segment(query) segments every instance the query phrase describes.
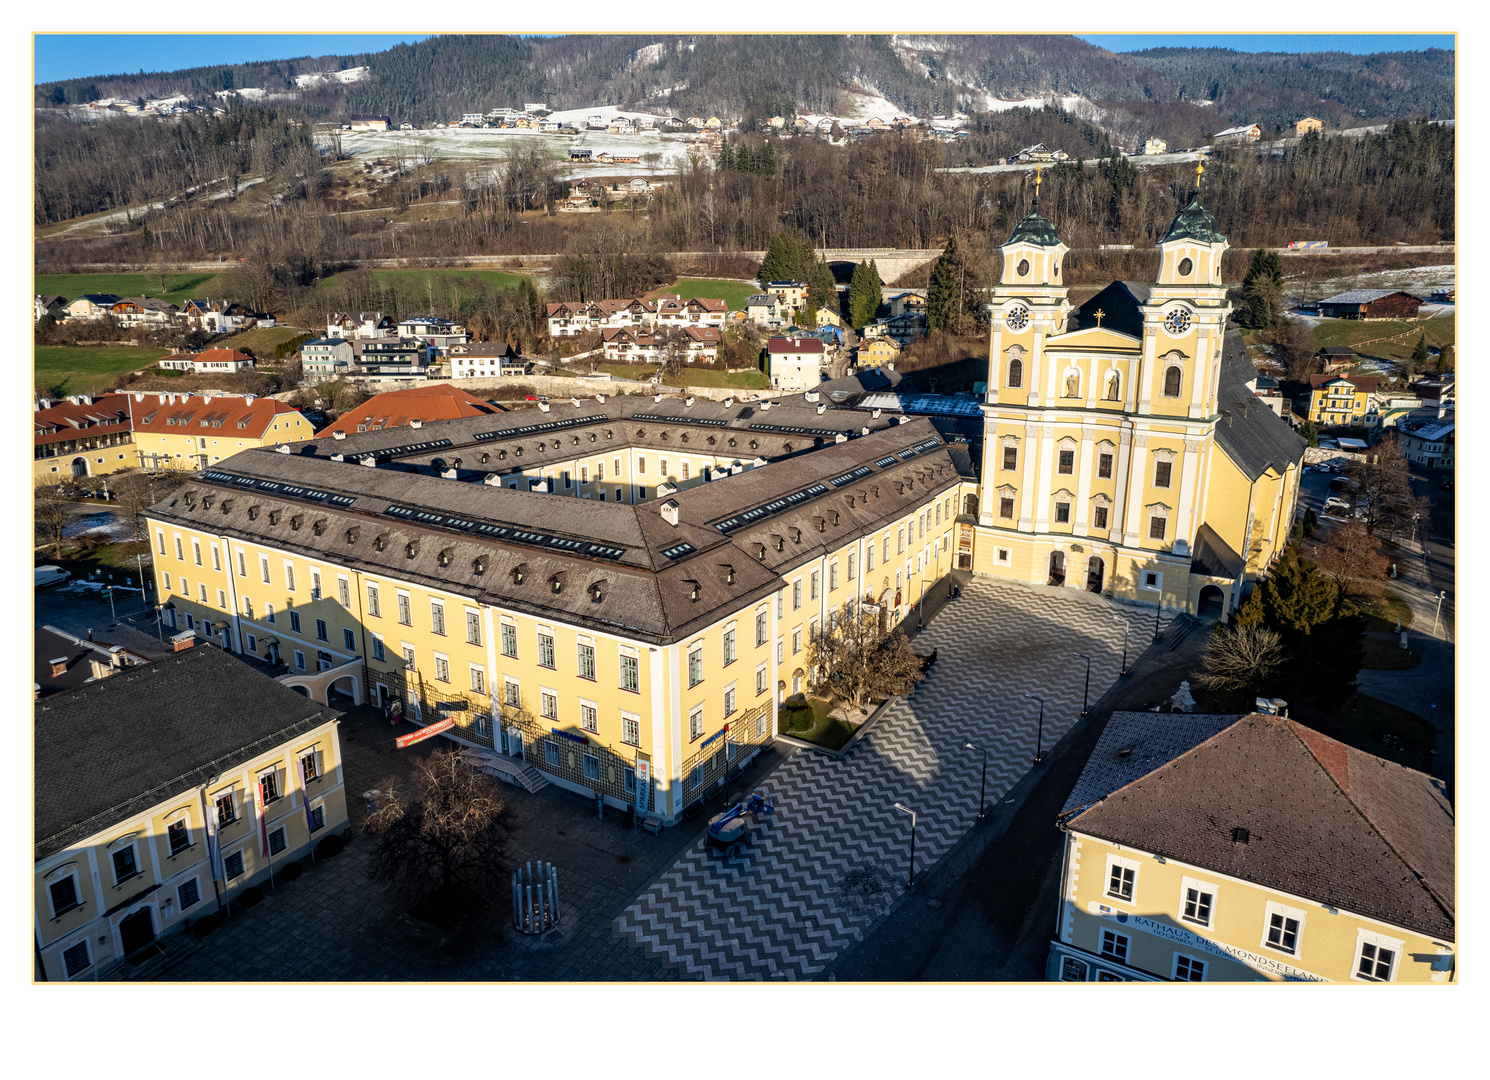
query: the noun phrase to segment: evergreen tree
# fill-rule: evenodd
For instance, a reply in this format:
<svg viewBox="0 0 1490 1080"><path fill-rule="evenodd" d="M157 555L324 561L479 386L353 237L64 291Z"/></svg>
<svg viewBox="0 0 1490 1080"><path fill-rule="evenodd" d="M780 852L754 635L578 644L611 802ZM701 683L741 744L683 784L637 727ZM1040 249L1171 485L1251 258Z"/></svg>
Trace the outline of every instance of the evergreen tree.
<svg viewBox="0 0 1490 1080"><path fill-rule="evenodd" d="M873 318L878 306L878 295L874 290L871 272L867 263L862 261L855 267L850 283L848 294L848 313L851 326L856 330L860 330Z"/></svg>
<svg viewBox="0 0 1490 1080"><path fill-rule="evenodd" d="M1440 373L1446 373L1454 371L1454 348L1452 344L1441 345L1438 361L1437 368Z"/></svg>
<svg viewBox="0 0 1490 1080"><path fill-rule="evenodd" d="M832 272L825 258L819 257L808 280L809 311L812 316L812 325L816 325L816 314L818 309L826 309L837 312L837 291Z"/></svg>
<svg viewBox="0 0 1490 1080"><path fill-rule="evenodd" d="M719 172L731 171L735 166L734 152L728 139L722 141L719 154L716 160L716 167Z"/></svg>
<svg viewBox="0 0 1490 1080"><path fill-rule="evenodd" d="M1335 589L1333 583L1323 576L1313 562L1302 557L1296 548L1289 548L1269 576L1253 591L1260 592L1265 623L1284 636L1285 646L1296 647L1319 626L1333 616Z"/></svg>
<svg viewBox="0 0 1490 1080"><path fill-rule="evenodd" d="M1242 282L1242 303L1238 314L1241 325L1253 329L1264 329L1272 326L1281 315L1283 307L1282 294L1283 277L1281 259L1276 252L1260 249L1255 254Z"/></svg>
<svg viewBox="0 0 1490 1080"><path fill-rule="evenodd" d="M759 148L756 154L754 171L758 174L767 177L773 177L775 168L774 155L770 142L766 140Z"/></svg>
<svg viewBox="0 0 1490 1080"><path fill-rule="evenodd" d="M947 243L942 256L937 260L930 277L927 298L927 325L929 330L947 330L955 313L955 307L960 299L957 288L958 263L960 259L956 237L954 235Z"/></svg>
<svg viewBox="0 0 1490 1080"><path fill-rule="evenodd" d="M771 281L807 280L813 266L815 253L812 244L798 233L779 233L772 236L761 265L759 281L763 288Z"/></svg>
<svg viewBox="0 0 1490 1080"><path fill-rule="evenodd" d="M1424 334L1420 334L1420 337L1413 350L1410 358L1421 368L1427 361L1430 355Z"/></svg>

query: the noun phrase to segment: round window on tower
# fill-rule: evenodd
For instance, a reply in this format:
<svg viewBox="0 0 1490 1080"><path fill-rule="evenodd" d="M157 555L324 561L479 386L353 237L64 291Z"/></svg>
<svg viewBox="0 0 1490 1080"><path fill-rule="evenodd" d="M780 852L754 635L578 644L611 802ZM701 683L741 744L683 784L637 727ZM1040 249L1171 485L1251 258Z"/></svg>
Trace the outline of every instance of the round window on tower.
<svg viewBox="0 0 1490 1080"><path fill-rule="evenodd" d="M1029 322L1028 311L1026 307L1019 305L1009 310L1005 318L1006 326L1013 331L1021 331L1027 327Z"/></svg>
<svg viewBox="0 0 1490 1080"><path fill-rule="evenodd" d="M1181 260L1178 265L1178 273L1181 277L1191 275L1193 268L1193 263L1191 259L1187 257Z"/></svg>
<svg viewBox="0 0 1490 1080"><path fill-rule="evenodd" d="M1021 259L1017 265L1016 272L1018 276L1027 276L1029 272L1030 266L1028 259Z"/></svg>
<svg viewBox="0 0 1490 1080"><path fill-rule="evenodd" d="M1165 328L1172 334L1183 334L1189 330L1191 323L1190 313L1184 309L1176 309L1166 315L1164 321Z"/></svg>

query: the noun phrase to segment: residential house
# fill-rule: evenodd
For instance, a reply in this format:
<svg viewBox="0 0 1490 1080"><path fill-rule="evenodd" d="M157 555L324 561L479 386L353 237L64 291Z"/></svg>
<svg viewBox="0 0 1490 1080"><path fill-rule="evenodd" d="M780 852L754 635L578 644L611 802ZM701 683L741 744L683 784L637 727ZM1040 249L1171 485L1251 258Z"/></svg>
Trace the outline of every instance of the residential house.
<svg viewBox="0 0 1490 1080"><path fill-rule="evenodd" d="M721 331L717 327L688 325L678 330L670 331L660 328L653 330L641 328L608 326L601 329L602 346L606 360L625 363L658 362L663 359L670 339L683 346L688 362L706 361L715 362L722 339Z"/></svg>
<svg viewBox="0 0 1490 1080"><path fill-rule="evenodd" d="M384 115L353 114L349 117L350 129L355 132L364 131L387 131L392 125L391 117Z"/></svg>
<svg viewBox="0 0 1490 1080"><path fill-rule="evenodd" d="M334 313L327 322L326 338L343 338L349 340L377 340L397 335L397 323L393 318L380 311L364 311L353 313Z"/></svg>
<svg viewBox="0 0 1490 1080"><path fill-rule="evenodd" d="M747 299L745 308L746 318L756 325L769 328L777 328L787 325L790 321L778 296L771 293L754 294Z"/></svg>
<svg viewBox="0 0 1490 1080"><path fill-rule="evenodd" d="M1037 144L1021 149L1015 156L1015 161L1041 163L1066 160L1070 156L1063 150L1052 150L1042 143Z"/></svg>
<svg viewBox="0 0 1490 1080"><path fill-rule="evenodd" d="M1355 289L1319 301L1321 316L1329 318L1362 319L1416 319L1423 300L1405 292L1393 290Z"/></svg>
<svg viewBox="0 0 1490 1080"><path fill-rule="evenodd" d="M1313 117L1304 117L1295 122L1295 135L1301 137L1310 132L1322 132L1323 127L1323 123L1321 119Z"/></svg>
<svg viewBox="0 0 1490 1080"><path fill-rule="evenodd" d="M865 341L858 346L856 362L859 369L888 368L892 370L901 350L900 344L888 336Z"/></svg>
<svg viewBox="0 0 1490 1080"><path fill-rule="evenodd" d="M591 130L605 130L608 125L606 117L602 114L591 114L587 120L587 128Z"/></svg>
<svg viewBox="0 0 1490 1080"><path fill-rule="evenodd" d="M780 115L775 115L770 118L768 122L770 127L777 130L781 129L786 126L787 121L785 117Z"/></svg>
<svg viewBox="0 0 1490 1080"><path fill-rule="evenodd" d="M358 343L353 347L358 350L357 373L385 380L413 381L427 379L434 359L434 347L416 340L395 338L384 341L371 341Z"/></svg>
<svg viewBox="0 0 1490 1080"><path fill-rule="evenodd" d="M1248 381L1246 385L1264 405L1285 421L1291 421L1291 400L1281 395L1279 379L1275 376L1266 374L1257 374L1254 379Z"/></svg>
<svg viewBox="0 0 1490 1080"><path fill-rule="evenodd" d="M304 380L317 380L334 379L349 374L355 363L356 354L352 342L339 336L311 339L301 346L301 361Z"/></svg>
<svg viewBox="0 0 1490 1080"><path fill-rule="evenodd" d="M252 370L255 362L253 357L239 351L225 348L214 348L195 353L176 353L157 361L156 366L165 370L189 371L198 374L221 374Z"/></svg>
<svg viewBox="0 0 1490 1080"><path fill-rule="evenodd" d="M228 302L224 304L221 314L221 321L225 330L237 330L258 327L273 328L277 321L267 313L256 311L241 303Z"/></svg>
<svg viewBox="0 0 1490 1080"><path fill-rule="evenodd" d="M111 315L113 307L120 302L121 298L113 294L105 293L103 294L84 294L67 303L65 310L69 318L96 319Z"/></svg>
<svg viewBox="0 0 1490 1080"><path fill-rule="evenodd" d="M833 311L830 307L825 306L817 309L815 322L820 327L827 326L844 327L844 322L837 312Z"/></svg>
<svg viewBox="0 0 1490 1080"><path fill-rule="evenodd" d="M793 313L806 307L808 290L808 286L805 282L791 281L772 281L766 283L766 291L778 297L784 309Z"/></svg>
<svg viewBox="0 0 1490 1080"><path fill-rule="evenodd" d="M1442 781L1342 743L1282 716L1117 712L1109 720L1056 822L1066 836L1056 933L1047 962L1047 979L1082 982L1250 982L1447 983L1455 980L1455 815Z"/></svg>
<svg viewBox="0 0 1490 1080"><path fill-rule="evenodd" d="M451 345L444 355L450 366L451 378L485 378L529 374L533 365L525 360L512 345L502 342L472 343Z"/></svg>
<svg viewBox="0 0 1490 1080"><path fill-rule="evenodd" d="M825 343L820 339L807 337L771 337L768 341L769 373L773 389L790 393L811 390L817 387L822 380L822 367L826 357Z"/></svg>
<svg viewBox="0 0 1490 1080"><path fill-rule="evenodd" d="M1425 422L1431 417L1418 413L1422 406L1421 401L1409 391L1382 390L1373 394L1368 404L1366 419L1368 434L1374 427L1376 435L1384 435L1390 430L1402 428L1406 423L1423 416L1421 422ZM1436 413L1431 419L1437 419Z"/></svg>
<svg viewBox="0 0 1490 1080"><path fill-rule="evenodd" d="M42 398L35 401L33 417L33 480L49 479L53 481L105 475L137 465L132 433L131 410L128 395L116 393L97 397L78 395L59 401Z"/></svg>
<svg viewBox="0 0 1490 1080"><path fill-rule="evenodd" d="M660 126L666 130L671 131L679 131L686 127L690 126L689 122L675 116L670 116L662 121Z"/></svg>
<svg viewBox="0 0 1490 1080"><path fill-rule="evenodd" d="M1440 418L1454 409L1456 402L1456 381L1453 373L1447 373L1423 378L1412 384L1411 388L1422 406L1435 410L1436 414Z"/></svg>
<svg viewBox="0 0 1490 1080"><path fill-rule="evenodd" d="M686 120L686 125L696 130L700 130L704 128L706 122L703 118L696 116L692 116Z"/></svg>
<svg viewBox="0 0 1490 1080"><path fill-rule="evenodd" d="M349 409L316 436L321 439L343 439L350 434L410 426L420 427L437 421L492 414L499 411L495 407L448 383L436 383L381 393L360 404Z"/></svg>
<svg viewBox="0 0 1490 1080"><path fill-rule="evenodd" d="M220 301L216 303L208 299L190 299L183 301L176 316L184 321L189 330L200 330L209 334L221 333L225 328L220 320L224 304Z"/></svg>
<svg viewBox="0 0 1490 1080"><path fill-rule="evenodd" d="M49 314L54 320L59 321L67 317L68 298L55 294L36 294L35 299L35 321L39 321Z"/></svg>
<svg viewBox="0 0 1490 1080"><path fill-rule="evenodd" d="M1214 142L1235 141L1255 141L1260 139L1262 133L1259 124L1250 124L1229 128L1215 133L1212 138Z"/></svg>
<svg viewBox="0 0 1490 1080"><path fill-rule="evenodd" d="M655 323L658 327L696 325L723 327L728 308L727 302L721 299L709 298L694 298L684 301L677 294L664 294L656 297L652 302L655 306Z"/></svg>
<svg viewBox="0 0 1490 1080"><path fill-rule="evenodd" d="M97 980L126 959L170 948L171 936L207 914L217 914L243 890L309 854L324 837L349 831L335 712L214 648L200 646L40 700L34 708L34 925L36 978L47 981ZM235 612L213 613L225 626L236 622Z"/></svg>
<svg viewBox="0 0 1490 1080"><path fill-rule="evenodd" d="M652 186L648 180L642 177L634 177L627 183L627 190L634 195L644 195L650 193Z"/></svg>
<svg viewBox="0 0 1490 1080"><path fill-rule="evenodd" d="M1346 371L1357 362L1357 355L1352 348L1341 346L1333 346L1319 349L1316 355L1322 362L1326 373L1338 373Z"/></svg>
<svg viewBox="0 0 1490 1080"><path fill-rule="evenodd" d="M466 327L448 319L429 316L411 316L400 320L397 325L397 331L400 338L409 338L426 342L437 350L443 350L454 344L461 344L469 341L470 337Z"/></svg>
<svg viewBox="0 0 1490 1080"><path fill-rule="evenodd" d="M704 128L711 131L720 131L724 125L722 121L718 117L712 116L704 122Z"/></svg>
<svg viewBox="0 0 1490 1080"><path fill-rule="evenodd" d="M106 678L131 666L146 662L145 658L119 645L110 644L101 640L83 640L54 626L45 625L35 629L33 639L33 698L38 700Z"/></svg>
<svg viewBox="0 0 1490 1080"><path fill-rule="evenodd" d="M623 116L618 116L609 124L607 129L609 133L625 135L634 135L637 129L635 121Z"/></svg>
<svg viewBox="0 0 1490 1080"><path fill-rule="evenodd" d="M130 329L143 326L166 326L179 311L175 305L158 298L136 297L122 298L109 312L119 321L122 327Z"/></svg>
<svg viewBox="0 0 1490 1080"><path fill-rule="evenodd" d="M885 332L903 346L925 338L927 330L927 319L926 314L912 310L907 310L896 316L892 316L884 322Z"/></svg>
<svg viewBox="0 0 1490 1080"><path fill-rule="evenodd" d="M1356 427L1365 426L1366 411L1371 397L1381 383L1381 378L1373 376L1341 376L1316 374L1310 376L1311 396L1308 415L1309 420L1323 427Z"/></svg>
<svg viewBox="0 0 1490 1080"><path fill-rule="evenodd" d="M1446 420L1436 421L1413 429L1401 428L1398 434L1403 452L1409 460L1431 469L1454 469L1454 436L1455 420L1451 417Z"/></svg>
<svg viewBox="0 0 1490 1080"><path fill-rule="evenodd" d="M568 159L572 162L588 163L592 160L593 151L589 149L584 149L570 146L568 153Z"/></svg>
<svg viewBox="0 0 1490 1080"><path fill-rule="evenodd" d="M895 317L909 312L924 314L928 305L924 290L905 292L890 298L888 302L890 316Z"/></svg>
<svg viewBox="0 0 1490 1080"><path fill-rule="evenodd" d="M461 124L476 127L480 127L485 125L485 115L481 113L464 113L461 118Z"/></svg>
<svg viewBox="0 0 1490 1080"><path fill-rule="evenodd" d="M312 426L297 410L278 400L247 395L131 393L129 405L132 413L137 464L142 468L203 470L246 449L308 440L315 434Z"/></svg>
<svg viewBox="0 0 1490 1080"><path fill-rule="evenodd" d="M1147 156L1162 154L1167 153L1167 141L1155 137L1151 137L1145 140L1143 150L1143 154Z"/></svg>

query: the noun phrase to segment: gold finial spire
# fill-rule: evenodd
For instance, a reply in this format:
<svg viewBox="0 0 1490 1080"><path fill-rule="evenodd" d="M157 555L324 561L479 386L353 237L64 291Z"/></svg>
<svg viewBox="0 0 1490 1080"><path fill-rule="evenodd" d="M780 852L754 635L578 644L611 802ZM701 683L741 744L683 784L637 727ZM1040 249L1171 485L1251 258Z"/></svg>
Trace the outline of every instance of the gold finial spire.
<svg viewBox="0 0 1490 1080"><path fill-rule="evenodd" d="M1203 160L1200 155L1197 156L1196 175L1196 186L1198 192L1200 185L1202 176L1204 171Z"/></svg>
<svg viewBox="0 0 1490 1080"><path fill-rule="evenodd" d="M1042 182L1042 169L1038 165L1035 169L1034 183L1035 187L1035 201L1038 202L1040 186Z"/></svg>

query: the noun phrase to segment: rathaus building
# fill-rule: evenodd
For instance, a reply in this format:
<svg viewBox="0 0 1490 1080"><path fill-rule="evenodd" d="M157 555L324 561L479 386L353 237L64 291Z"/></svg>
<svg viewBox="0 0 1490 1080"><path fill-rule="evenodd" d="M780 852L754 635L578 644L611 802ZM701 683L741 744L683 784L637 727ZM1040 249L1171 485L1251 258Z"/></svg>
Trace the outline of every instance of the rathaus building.
<svg viewBox="0 0 1490 1080"><path fill-rule="evenodd" d="M873 605L893 624L912 616L925 590L955 569L1182 610L1227 612L1288 540L1303 443L1246 389L1252 371L1228 317L1216 221L1195 201L1169 227L1156 284L1114 283L1074 312L1061 277L1066 248L1037 207L1009 238L992 306L989 388L980 419L919 418L856 407L853 397L811 392L773 403L614 396L248 449L201 468L183 488L145 513L165 624L285 670L281 679L323 700L334 690L422 723L453 719L452 736L492 754L491 765L529 787L548 782L671 822L774 738L778 705L813 682L807 646L849 608ZM201 405L186 397L162 421L190 432L213 422Z"/></svg>

